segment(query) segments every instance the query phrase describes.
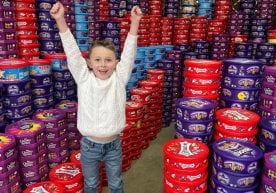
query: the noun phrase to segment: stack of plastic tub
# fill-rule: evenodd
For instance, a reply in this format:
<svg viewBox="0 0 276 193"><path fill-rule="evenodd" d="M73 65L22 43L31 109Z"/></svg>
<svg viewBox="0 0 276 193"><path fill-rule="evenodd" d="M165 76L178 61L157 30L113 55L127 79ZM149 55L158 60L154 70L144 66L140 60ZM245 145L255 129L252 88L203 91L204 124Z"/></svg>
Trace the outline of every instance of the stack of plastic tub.
<svg viewBox="0 0 276 193"><path fill-rule="evenodd" d="M48 160L48 164L49 168L52 168L61 163L68 161L69 157L69 152L67 135L66 130L67 132L67 126L66 113L60 110L56 109L49 109L47 110L42 110L44 111L34 113L33 118L35 120L37 120L43 122L45 126L46 143Z"/></svg>
<svg viewBox="0 0 276 193"><path fill-rule="evenodd" d="M214 118L215 104L212 100L195 97L186 97L180 98L176 101L176 118L175 129L176 131L175 138L188 138L198 140L208 145L211 143L212 139Z"/></svg>
<svg viewBox="0 0 276 193"><path fill-rule="evenodd" d="M43 57L46 59L51 60L53 84L54 92L54 98L55 104L65 100L76 100L77 94L76 89L76 85L71 73L70 72L67 65L67 62L65 53L58 53L56 54L47 54Z"/></svg>
<svg viewBox="0 0 276 193"><path fill-rule="evenodd" d="M175 120L175 103L178 98L182 97L182 87L183 63L183 55L181 51L173 49L174 50L170 50L166 51L166 58L170 60L174 61L174 63L173 68L174 68L172 76L165 76L166 81L172 81L173 94L172 99L172 120ZM166 79L167 78L169 79ZM174 80L171 80L172 79Z"/></svg>
<svg viewBox="0 0 276 193"><path fill-rule="evenodd" d="M268 28L268 19L267 17L259 16L257 14L252 18L251 22L251 26L249 36L250 40L252 40L254 42L266 42L266 32Z"/></svg>
<svg viewBox="0 0 276 193"><path fill-rule="evenodd" d="M163 9L162 5L162 1L149 0L149 15L155 15L162 16L162 7Z"/></svg>
<svg viewBox="0 0 276 193"><path fill-rule="evenodd" d="M17 47L16 34L16 29L14 13L14 7L13 9L14 2L12 1L2 1L0 4L0 13L1 11L0 18L0 45L0 59L3 58L5 59L10 58L16 58L18 55Z"/></svg>
<svg viewBox="0 0 276 193"><path fill-rule="evenodd" d="M0 133L0 139L1 143L0 150L0 188L2 192L6 192L10 193L10 190L13 190L14 193L19 193L21 192L21 188L19 172L19 165L17 157L18 155L17 151L16 142L14 136L8 134Z"/></svg>
<svg viewBox="0 0 276 193"><path fill-rule="evenodd" d="M21 178L21 183L24 188L30 185L44 180L48 178L47 152L46 148L45 127L44 123L39 121L29 119L27 120L22 120L11 124L6 127L5 132L6 133L14 136L16 140L18 148L18 152L19 156L18 157L20 169L19 170Z"/></svg>
<svg viewBox="0 0 276 193"><path fill-rule="evenodd" d="M143 142L143 130L141 122L142 122L144 117L146 116L144 115L150 112L150 111L149 107L151 103L151 99L152 91L144 88L134 88L130 90L131 97L131 101L132 100L136 102L141 103L140 110L140 112L143 108L143 113L134 118L129 117L127 120L130 124L134 125L134 127L132 130L132 139L131 137L132 145L132 159L138 159L140 156L142 152Z"/></svg>
<svg viewBox="0 0 276 193"><path fill-rule="evenodd" d="M260 102L259 106L260 114L262 117L276 117L276 94L275 90L276 76L276 70L275 66L265 66L263 71L263 75L262 90L260 97Z"/></svg>
<svg viewBox="0 0 276 193"><path fill-rule="evenodd" d="M130 147L132 146L132 129L134 128L130 123L126 122L126 125L122 132L120 134L122 146L122 153L123 157L122 164L122 170L124 171L128 171L126 170L130 169L132 161L132 152ZM128 108L129 107L126 107L126 112ZM129 102L128 100L127 103Z"/></svg>
<svg viewBox="0 0 276 193"><path fill-rule="evenodd" d="M52 81L52 70L51 61L46 59L32 59L34 60L29 60L30 67L30 72L32 92L32 98L34 111L37 111L50 108L54 105L53 86L51 79ZM46 81L40 80L46 77ZM47 78L48 76L48 80L47 82Z"/></svg>
<svg viewBox="0 0 276 193"><path fill-rule="evenodd" d="M229 16L229 19L227 25L227 31L231 34L241 34L243 33L244 23L244 18L245 16L243 12L241 11L232 11Z"/></svg>
<svg viewBox="0 0 276 193"><path fill-rule="evenodd" d="M112 0L108 0L108 14L109 18L116 18L123 17L124 15L127 11L127 2L126 0L120 1Z"/></svg>
<svg viewBox="0 0 276 193"><path fill-rule="evenodd" d="M262 118L260 122L260 130L261 128L259 139L259 146L263 151L264 152L270 152L276 150L276 144L275 146L276 138L276 118L275 118L269 117L271 118Z"/></svg>
<svg viewBox="0 0 276 193"><path fill-rule="evenodd" d="M177 0L168 0L164 5L164 16L169 17L178 17L178 13L179 1Z"/></svg>
<svg viewBox="0 0 276 193"><path fill-rule="evenodd" d="M15 122L19 120L31 117L33 112L33 107L31 97L30 79L29 72L29 64L27 61L18 59L2 59L0 62L0 69L3 73L3 76L1 78L3 86L3 106L5 110L5 119L8 123Z"/></svg>
<svg viewBox="0 0 276 193"><path fill-rule="evenodd" d="M214 19L227 20L231 12L231 1L229 0L217 0L219 1L215 1L214 6L214 11L213 15Z"/></svg>
<svg viewBox="0 0 276 193"><path fill-rule="evenodd" d="M139 157L139 153L141 153L142 149L142 133L143 131L141 123L144 115L144 104L141 102L136 101L138 100L128 100L126 103L126 116L127 126L130 126L125 128L122 134L123 135L122 140L123 152L126 148L125 149L126 145L130 145L132 150L131 149L130 155L131 159L138 159Z"/></svg>
<svg viewBox="0 0 276 193"><path fill-rule="evenodd" d="M257 110L258 104L261 88L260 89L262 78L261 72L262 66L262 62L255 60L243 58L231 58L223 60L223 71L221 93L220 104L221 102L221 107L233 107L256 111Z"/></svg>
<svg viewBox="0 0 276 193"><path fill-rule="evenodd" d="M260 193L265 193L276 192L276 184L275 186L276 178L275 174L276 172L276 168L275 161L276 151L271 151L273 152L265 153L264 156L264 167L263 171L262 180L260 191Z"/></svg>
<svg viewBox="0 0 276 193"><path fill-rule="evenodd" d="M165 71L164 78L164 86L163 105L163 113L162 118L163 126L165 127L169 126L172 120L172 115L171 117L172 112L173 94L173 86L174 68L174 61L172 60L166 59L162 59L157 62L158 68L163 70Z"/></svg>
<svg viewBox="0 0 276 193"><path fill-rule="evenodd" d="M256 2L255 0L241 0L240 3L240 9L243 14L244 12L244 20L243 33L241 34L244 34L249 35L250 31L252 18L254 14L255 10Z"/></svg>
<svg viewBox="0 0 276 193"><path fill-rule="evenodd" d="M100 22L101 26L101 38L107 39L113 42L115 46L117 54L117 57L120 57L121 50L120 33L120 21L108 20L106 21L102 21Z"/></svg>
<svg viewBox="0 0 276 193"><path fill-rule="evenodd" d="M158 16L154 15L150 15L152 16L149 16L150 24L151 27L147 30L149 30L150 43L148 44L151 46L155 46L160 45L161 40L160 25L161 25L160 22L161 17L157 15Z"/></svg>
<svg viewBox="0 0 276 193"><path fill-rule="evenodd" d="M161 45L169 45L173 44L173 32L172 34L173 28L173 18L169 17L162 17L160 21L161 25L160 27L161 29Z"/></svg>
<svg viewBox="0 0 276 193"><path fill-rule="evenodd" d="M209 59L210 57L210 51L211 43L208 41L201 40L198 40L194 41L194 51L198 53L197 58L200 59Z"/></svg>
<svg viewBox="0 0 276 193"><path fill-rule="evenodd" d="M144 149L148 147L149 145L149 141L154 139L156 138L159 131L161 130L162 126L162 122L163 102L163 96L162 98L163 92L163 88L159 81L146 79L138 82L139 87L146 89L152 92L151 97L151 102L148 107L148 112L144 114L144 116L141 125L142 123L143 133L143 143L142 148Z"/></svg>
<svg viewBox="0 0 276 193"><path fill-rule="evenodd" d="M83 178L81 166L80 164L76 163L68 162L70 163L64 163L56 165L55 167L50 170L49 175L50 180L63 186L64 188L64 193L81 193L84 191L83 188Z"/></svg>
<svg viewBox="0 0 276 193"><path fill-rule="evenodd" d="M208 160L209 150L206 144L196 140L190 139L173 139L166 142L163 147L164 159L163 158L164 166L164 193L179 192L186 192L203 193L207 191L208 164Z"/></svg>
<svg viewBox="0 0 276 193"><path fill-rule="evenodd" d="M89 45L88 40L89 40L88 35L88 9L87 0L83 0L85 1L74 1L75 5L75 10L74 8L75 13L75 17L76 33L76 40L79 47L81 51L86 51L89 49Z"/></svg>
<svg viewBox="0 0 276 193"><path fill-rule="evenodd" d="M222 62L220 61L212 60L194 59L190 59L188 60L184 60L184 68L183 75L184 73L183 90L183 96L186 97L198 97L205 98L213 100L217 100L219 96L220 81L221 69Z"/></svg>
<svg viewBox="0 0 276 193"><path fill-rule="evenodd" d="M274 63L276 56L275 54L276 50L276 45L271 43L266 43L266 42L264 43L257 43L256 47L255 58L255 59L259 60L263 62L263 65L272 66L274 65Z"/></svg>
<svg viewBox="0 0 276 193"><path fill-rule="evenodd" d="M208 26L207 35L207 39L208 41L212 41L213 37L211 36L214 36L216 34L222 34L226 33L227 24L227 20L223 20L219 18L215 19L216 18L209 20L208 21Z"/></svg>
<svg viewBox="0 0 276 193"><path fill-rule="evenodd" d="M212 38L211 54L210 58L216 60L220 60L224 59L228 57L229 47L229 43L230 39L229 34L214 34ZM209 41L211 40L209 39L208 39Z"/></svg>
<svg viewBox="0 0 276 193"><path fill-rule="evenodd" d="M38 58L40 54L39 49L39 44L38 37L40 37L36 34L30 34L26 35L22 34L19 33L17 36L19 52L19 57L23 59L31 59ZM24 26L24 21L27 21L25 25L27 28L28 26L28 21L32 21L36 22L37 18L36 17L36 9L34 8L29 8L23 7L25 8L15 7L15 14L17 21L17 25L20 26ZM40 4L37 5L39 5L38 8L41 9Z"/></svg>
<svg viewBox="0 0 276 193"><path fill-rule="evenodd" d="M236 42L237 43L247 42L248 40L248 35L242 34L230 34L230 41L226 42L229 44L228 56L229 58L234 57L234 52ZM226 56L225 58L227 58Z"/></svg>
<svg viewBox="0 0 276 193"><path fill-rule="evenodd" d="M259 178L258 180L261 169L261 159L263 155L262 151L256 146L248 142L235 139L225 138L214 142L212 146L213 151L212 168L211 182L210 191L212 193L217 193L221 192L230 193L258 192Z"/></svg>
<svg viewBox="0 0 276 193"><path fill-rule="evenodd" d="M190 18L174 18L173 21L174 21L173 34L173 43L174 45L181 44L188 44L189 42L190 24Z"/></svg>
<svg viewBox="0 0 276 193"><path fill-rule="evenodd" d="M207 16L193 16L191 17L190 34L189 42L193 47L195 39L196 40L206 40L207 24Z"/></svg>
<svg viewBox="0 0 276 193"><path fill-rule="evenodd" d="M258 123L260 119L259 115L252 111L247 110L243 109L233 108L223 108L221 109L220 109L215 112L216 120L214 138L214 140L218 140L222 138L228 138L237 139L249 142L250 143L255 144L257 143Z"/></svg>
<svg viewBox="0 0 276 193"><path fill-rule="evenodd" d="M198 3L200 7L200 5L197 1L193 0L189 1L182 0L184 1L180 1L179 10L179 17L186 18L188 18L196 15L198 6ZM201 5L203 6L202 3Z"/></svg>
<svg viewBox="0 0 276 193"><path fill-rule="evenodd" d="M68 27L69 25L70 30L72 33L72 34L76 35L76 26L75 22L76 20L80 20L80 18L76 18L75 15L75 7L74 0L63 0L62 2L64 6L65 10L65 19L67 23Z"/></svg>
<svg viewBox="0 0 276 193"><path fill-rule="evenodd" d="M68 143L68 147L70 152L73 152L80 149L80 141L82 136L78 130L77 125L77 102L73 101L64 101L57 104L56 104L55 108L65 112L66 113L67 125L67 130L66 128Z"/></svg>
<svg viewBox="0 0 276 193"><path fill-rule="evenodd" d="M249 59L253 58L253 43L249 42L241 42L239 43L235 43L234 48L234 57L237 58L245 58Z"/></svg>
<svg viewBox="0 0 276 193"><path fill-rule="evenodd" d="M99 21L100 13L100 2L95 0L91 1L89 1L87 2L88 6L88 33L89 41L90 45L94 40L96 40L100 38L100 25Z"/></svg>
<svg viewBox="0 0 276 193"><path fill-rule="evenodd" d="M59 31L57 27L56 21L51 17L50 13L50 9L51 9L53 4L56 3L56 0L38 0L40 1L36 1L36 7L38 16L37 21L37 24L34 26L38 25L39 43L39 49L42 57L46 54L50 54L57 53L62 51L62 47L59 35ZM30 26L33 23L27 22ZM35 23L36 23L36 17L34 21L31 21Z"/></svg>
<svg viewBox="0 0 276 193"><path fill-rule="evenodd" d="M213 1L211 0L199 0L198 3L197 11L197 15L202 16L207 16L208 19L211 19L213 11L212 5L213 7Z"/></svg>

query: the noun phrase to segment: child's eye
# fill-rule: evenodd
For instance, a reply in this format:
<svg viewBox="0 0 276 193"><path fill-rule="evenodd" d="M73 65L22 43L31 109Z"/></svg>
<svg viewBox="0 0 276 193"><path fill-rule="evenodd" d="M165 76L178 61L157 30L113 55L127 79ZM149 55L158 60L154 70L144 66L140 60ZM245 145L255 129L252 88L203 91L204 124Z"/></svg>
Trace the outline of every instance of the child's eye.
<svg viewBox="0 0 276 193"><path fill-rule="evenodd" d="M111 59L106 59L107 62L111 62L113 60Z"/></svg>
<svg viewBox="0 0 276 193"><path fill-rule="evenodd" d="M96 62L100 62L100 59L95 59Z"/></svg>

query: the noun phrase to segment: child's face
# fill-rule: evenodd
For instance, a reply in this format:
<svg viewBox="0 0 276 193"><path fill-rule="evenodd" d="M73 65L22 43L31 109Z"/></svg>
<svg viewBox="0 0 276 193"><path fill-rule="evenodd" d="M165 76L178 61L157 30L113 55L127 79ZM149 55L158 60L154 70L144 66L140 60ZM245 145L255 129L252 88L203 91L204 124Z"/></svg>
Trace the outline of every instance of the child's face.
<svg viewBox="0 0 276 193"><path fill-rule="evenodd" d="M105 80L109 78L112 74L116 67L117 63L116 57L114 52L111 50L102 46L98 46L93 48L91 53L90 56L90 60L88 63L89 66L93 71L96 77L102 80Z"/></svg>

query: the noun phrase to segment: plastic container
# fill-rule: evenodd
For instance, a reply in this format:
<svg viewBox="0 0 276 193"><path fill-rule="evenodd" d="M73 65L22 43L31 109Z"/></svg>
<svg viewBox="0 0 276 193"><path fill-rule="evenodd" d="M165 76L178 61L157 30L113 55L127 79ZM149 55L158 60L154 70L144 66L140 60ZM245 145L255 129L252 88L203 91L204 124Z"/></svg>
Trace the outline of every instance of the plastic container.
<svg viewBox="0 0 276 193"><path fill-rule="evenodd" d="M260 150L261 148L264 153L270 152L276 150L276 145L273 141L269 140L266 140L263 136L260 136L259 139L259 144Z"/></svg>
<svg viewBox="0 0 276 193"><path fill-rule="evenodd" d="M126 117L130 117L128 118L135 117L141 117L143 114L143 104L142 102L138 102L133 100L128 100L126 103Z"/></svg>
<svg viewBox="0 0 276 193"><path fill-rule="evenodd" d="M29 66L28 62L24 60L14 59L1 59L0 62L0 69L3 73L2 77L1 75L1 80L5 80L14 81L28 79L29 77Z"/></svg>
<svg viewBox="0 0 276 193"><path fill-rule="evenodd" d="M35 87L37 86L48 85L53 83L52 79L52 75L50 74L46 74L44 75L40 75L30 76L32 86L36 86Z"/></svg>
<svg viewBox="0 0 276 193"><path fill-rule="evenodd" d="M208 165L208 157L207 159L209 152L208 147L204 143L191 139L172 139L167 142L163 147L164 157L164 163L167 164L171 165L172 167L181 169L185 169L194 168L192 169L203 167L203 165Z"/></svg>
<svg viewBox="0 0 276 193"><path fill-rule="evenodd" d="M164 81L165 70L159 69L148 69L146 70L147 74L147 78L150 80L157 81L161 82L159 81Z"/></svg>
<svg viewBox="0 0 276 193"><path fill-rule="evenodd" d="M5 132L9 134L14 135L16 139L18 145L30 145L38 142L45 139L45 135L44 134L45 128L44 123L40 121L30 120L22 120L9 125L6 127Z"/></svg>
<svg viewBox="0 0 276 193"><path fill-rule="evenodd" d="M244 188L249 187L257 183L258 181L260 170L259 170L254 173L250 174L242 174L230 172L219 168L216 164L212 164L212 174L213 178L216 178L218 182L227 186L235 188Z"/></svg>
<svg viewBox="0 0 276 193"><path fill-rule="evenodd" d="M31 102L32 98L31 91L29 91L27 92L22 94L9 96L4 96L3 99L3 103L6 108L20 106L28 103Z"/></svg>
<svg viewBox="0 0 276 193"><path fill-rule="evenodd" d="M32 94L34 98L47 95L52 94L53 94L53 87L50 83L49 85L36 86L32 88Z"/></svg>
<svg viewBox="0 0 276 193"><path fill-rule="evenodd" d="M184 63L185 67L185 71L192 73L196 73L194 74L201 73L208 73L206 74L220 73L220 71L222 63L221 61L212 60L208 60L198 59L194 60L186 59Z"/></svg>
<svg viewBox="0 0 276 193"><path fill-rule="evenodd" d="M267 177L274 182L276 182L276 167L275 162L276 164L275 158L276 154L276 150L275 150L271 152L269 152L264 154L264 164L263 175Z"/></svg>
<svg viewBox="0 0 276 193"><path fill-rule="evenodd" d="M34 76L37 75L51 74L52 73L51 66L51 61L46 59L32 59L34 60L29 60L30 68L29 66L30 70L29 68L30 72L30 75Z"/></svg>
<svg viewBox="0 0 276 193"><path fill-rule="evenodd" d="M232 100L249 101L254 101L258 100L260 93L260 89L258 88L232 88L224 86L222 89L221 93L222 97L226 97Z"/></svg>
<svg viewBox="0 0 276 193"><path fill-rule="evenodd" d="M220 107L223 108L236 108L249 110L254 111L256 111L259 104L259 101L258 100L252 101L248 101L234 100L230 99L227 97L220 97Z"/></svg>
<svg viewBox="0 0 276 193"><path fill-rule="evenodd" d="M3 94L6 96L10 96L22 94L26 93L30 90L31 86L31 84L30 79L24 79L26 80L10 81L4 81L2 82L3 88Z"/></svg>
<svg viewBox="0 0 276 193"><path fill-rule="evenodd" d="M30 103L23 104L19 106L14 107L10 106L11 107L6 107L5 115L7 119L14 119L18 118L23 117L31 113L32 113L33 109L32 106L32 102L28 102Z"/></svg>
<svg viewBox="0 0 276 193"><path fill-rule="evenodd" d="M242 76L229 75L225 75L223 78L222 83L223 81L223 86L225 86L231 88L241 88L245 89L256 88L261 88L262 82L262 75L243 76L241 77Z"/></svg>
<svg viewBox="0 0 276 193"><path fill-rule="evenodd" d="M244 132L253 130L257 127L257 123L258 123L260 119L259 115L251 111L243 109L222 108L215 112L215 113L217 120L217 124L227 130L230 130Z"/></svg>
<svg viewBox="0 0 276 193"><path fill-rule="evenodd" d="M57 109L49 109L47 110L42 111L44 112L40 112L34 113L33 118L34 120L38 120L44 122L46 129L58 128L64 126L66 123L66 116L65 112L62 111Z"/></svg>
<svg viewBox="0 0 276 193"><path fill-rule="evenodd" d="M51 169L49 175L50 180L57 183L62 185L66 187L67 186L74 185L72 184L78 183L82 180L83 176L82 177L81 165L76 163L62 163L64 164L60 164Z"/></svg>
<svg viewBox="0 0 276 193"><path fill-rule="evenodd" d="M212 130L213 126L213 119L197 121L198 120L181 120L177 118L176 120L176 124L175 125L176 129L185 133L208 133Z"/></svg>
<svg viewBox="0 0 276 193"><path fill-rule="evenodd" d="M209 120L213 118L214 116L214 109L215 105L213 101L211 100L201 98L187 97L183 97L185 98L181 98L176 101L176 115L180 118L184 120Z"/></svg>
<svg viewBox="0 0 276 193"><path fill-rule="evenodd" d="M212 145L213 151L213 160L216 165L223 170L235 173L246 174L251 174L256 172L260 169L261 163L261 159L263 155L263 152L256 146L248 142L240 140L227 138L226 138L215 141Z"/></svg>
<svg viewBox="0 0 276 193"><path fill-rule="evenodd" d="M260 75L263 63L257 60L256 60L241 58L230 58L232 59L227 59L223 60L223 72L227 74L234 75L244 76L251 75Z"/></svg>
<svg viewBox="0 0 276 193"><path fill-rule="evenodd" d="M1 133L0 134L0 139L1 143L0 150L0 162L4 161L11 157L16 155L16 142L14 136L12 135Z"/></svg>
<svg viewBox="0 0 276 193"><path fill-rule="evenodd" d="M270 140L271 141L276 142L276 119L274 118L262 118L260 121L261 132L261 136L263 136L266 140Z"/></svg>
<svg viewBox="0 0 276 193"><path fill-rule="evenodd" d="M69 119L76 119L77 117L77 102L73 101L65 101L61 102L57 104L56 104L55 108L59 109L65 112L66 114L66 118Z"/></svg>
<svg viewBox="0 0 276 193"><path fill-rule="evenodd" d="M46 148L45 140L40 140L39 142L28 145L22 145L18 147L18 152L20 157L32 156L37 154L47 149Z"/></svg>

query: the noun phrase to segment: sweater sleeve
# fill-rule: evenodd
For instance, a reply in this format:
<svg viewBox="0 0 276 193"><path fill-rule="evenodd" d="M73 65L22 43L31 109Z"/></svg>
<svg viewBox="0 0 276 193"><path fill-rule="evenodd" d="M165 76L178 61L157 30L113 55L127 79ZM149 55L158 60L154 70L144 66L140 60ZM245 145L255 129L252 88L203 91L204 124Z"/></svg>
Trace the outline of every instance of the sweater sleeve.
<svg viewBox="0 0 276 193"><path fill-rule="evenodd" d="M125 42L123 50L121 55L121 59L119 63L118 62L117 67L116 69L119 76L125 85L126 85L129 79L133 68L137 50L137 40L138 36L135 36L131 34L128 34L128 35Z"/></svg>
<svg viewBox="0 0 276 193"><path fill-rule="evenodd" d="M87 79L90 73L89 68L88 70L87 64L85 59L82 55L81 53L74 37L70 30L68 29L67 31L63 33L59 33L62 43L67 59L68 67L77 84L81 83L82 82Z"/></svg>

